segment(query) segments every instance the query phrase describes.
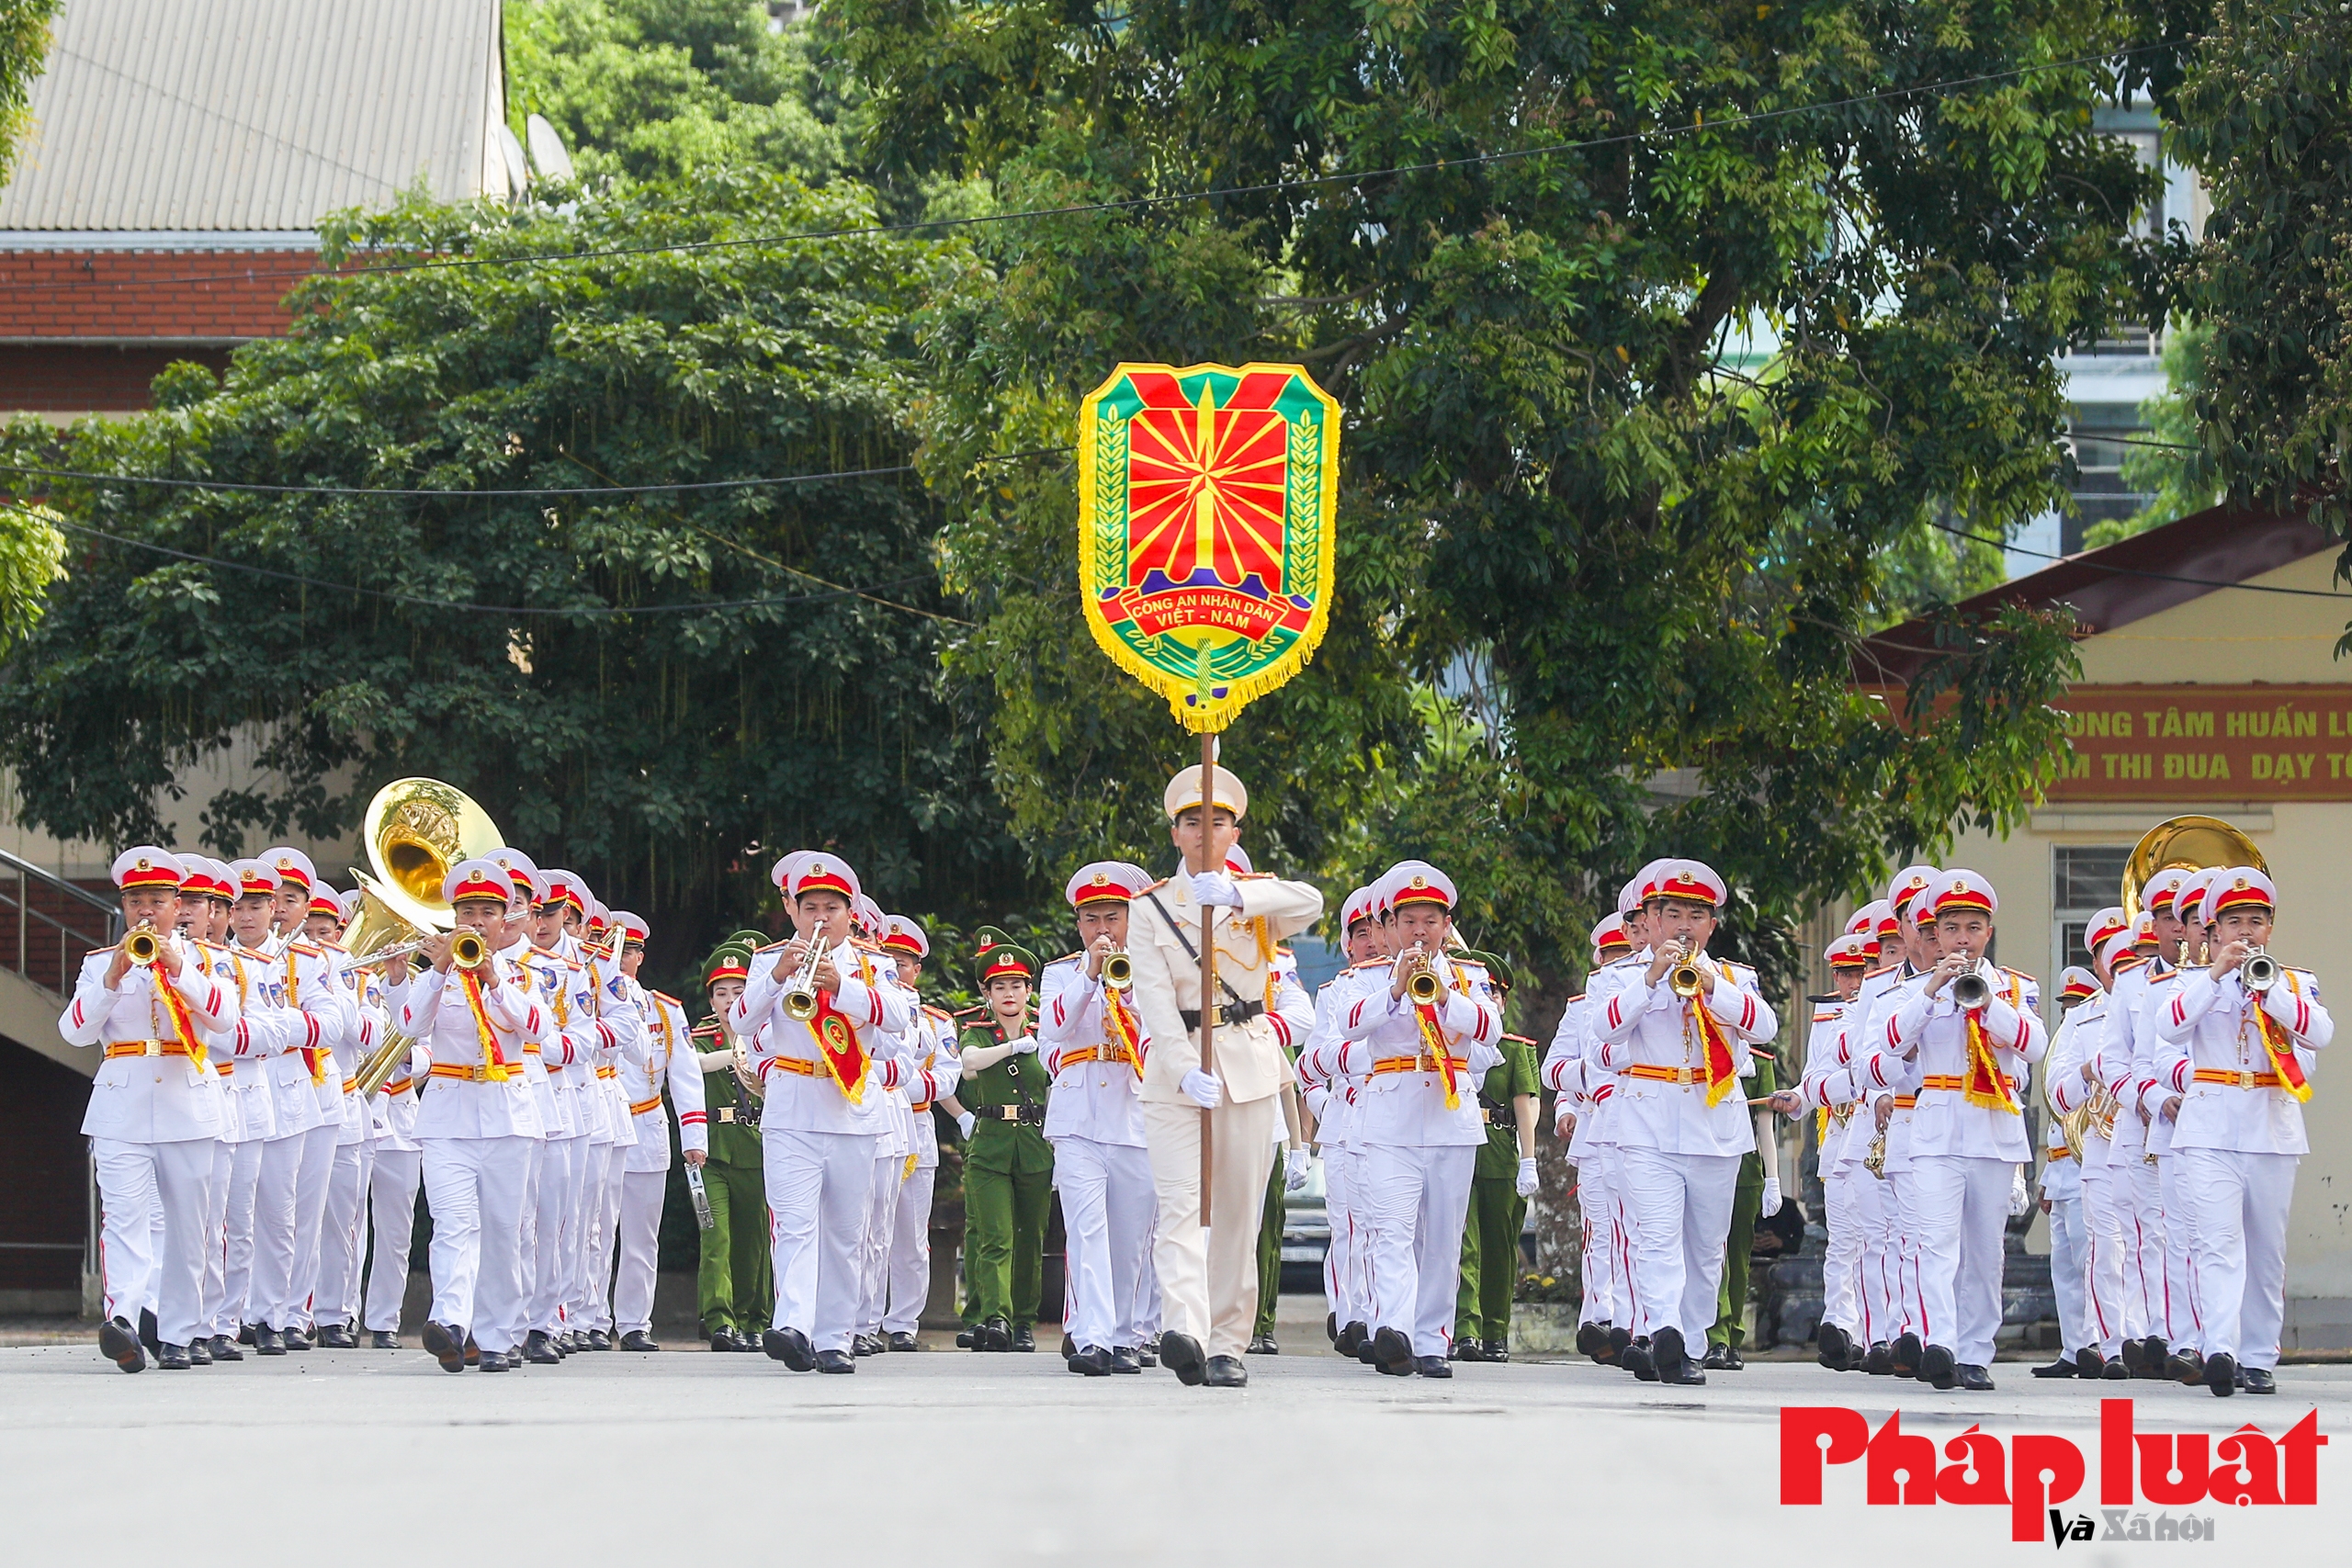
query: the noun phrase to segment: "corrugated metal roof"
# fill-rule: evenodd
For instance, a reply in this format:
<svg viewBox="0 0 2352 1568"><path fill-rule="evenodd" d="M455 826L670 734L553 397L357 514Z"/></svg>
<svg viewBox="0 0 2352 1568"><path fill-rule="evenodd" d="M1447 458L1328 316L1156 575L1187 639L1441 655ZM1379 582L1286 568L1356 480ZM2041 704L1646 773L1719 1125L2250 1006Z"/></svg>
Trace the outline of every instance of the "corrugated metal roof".
<svg viewBox="0 0 2352 1568"><path fill-rule="evenodd" d="M10 184L0 194L0 230L301 231L336 208L381 206L417 185L444 200L506 191L503 164L492 137L503 111L499 0L67 0L56 21L46 72L31 91L31 118Z"/></svg>

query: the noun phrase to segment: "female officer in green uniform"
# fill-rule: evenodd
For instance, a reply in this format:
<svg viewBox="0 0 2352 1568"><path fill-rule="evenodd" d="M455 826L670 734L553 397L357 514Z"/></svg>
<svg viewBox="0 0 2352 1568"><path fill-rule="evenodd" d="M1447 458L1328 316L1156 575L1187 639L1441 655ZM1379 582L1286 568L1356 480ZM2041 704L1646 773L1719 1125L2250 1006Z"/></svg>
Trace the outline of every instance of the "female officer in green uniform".
<svg viewBox="0 0 2352 1568"><path fill-rule="evenodd" d="M1476 1093L1487 1131L1476 1155L1463 1247L1453 1343L1454 1358L1461 1360L1507 1361L1510 1305L1521 1262L1519 1239L1532 1183L1533 1135L1541 1097L1534 1042L1507 1033L1499 1041L1505 1060L1484 1075ZM1456 958L1484 966L1498 1004L1506 1002L1512 979L1503 960L1487 953L1462 953Z"/></svg>
<svg viewBox="0 0 2352 1568"><path fill-rule="evenodd" d="M1038 963L1033 954L992 931L982 930L976 957L976 980L989 1006L988 1021L966 1029L959 1043L964 1073L956 1091L965 1115L966 1263L975 1323L972 1348L977 1350L1035 1349L1032 1321L1040 1300L1045 1244L1051 1209L1053 1153L1043 1134L1050 1080L1040 1064L1028 1010Z"/></svg>

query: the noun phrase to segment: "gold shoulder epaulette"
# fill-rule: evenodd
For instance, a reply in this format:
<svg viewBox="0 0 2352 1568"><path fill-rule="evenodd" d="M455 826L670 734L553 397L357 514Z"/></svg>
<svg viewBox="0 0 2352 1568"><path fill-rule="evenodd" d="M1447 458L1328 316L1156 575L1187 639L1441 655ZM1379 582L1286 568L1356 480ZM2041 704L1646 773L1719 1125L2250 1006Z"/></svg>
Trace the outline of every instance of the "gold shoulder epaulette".
<svg viewBox="0 0 2352 1568"><path fill-rule="evenodd" d="M322 939L318 944L322 949L341 953L348 953L349 949L340 942L331 940Z"/></svg>
<svg viewBox="0 0 2352 1568"><path fill-rule="evenodd" d="M945 1010L930 1004L920 1004L922 1012L935 1019L949 1020L954 1016Z"/></svg>
<svg viewBox="0 0 2352 1568"><path fill-rule="evenodd" d="M650 990L648 994L662 1002L683 1009L684 1005L680 999L657 990Z"/></svg>
<svg viewBox="0 0 2352 1568"><path fill-rule="evenodd" d="M306 942L290 941L287 943L285 951L306 956L322 956L320 949Z"/></svg>
<svg viewBox="0 0 2352 1568"><path fill-rule="evenodd" d="M1148 893L1156 891L1162 887L1167 886L1174 879L1170 878L1163 878L1148 885L1143 891Z"/></svg>
<svg viewBox="0 0 2352 1568"><path fill-rule="evenodd" d="M1077 960L1082 960L1086 955L1084 949L1045 961L1045 966L1049 967Z"/></svg>
<svg viewBox="0 0 2352 1568"><path fill-rule="evenodd" d="M754 952L763 953L780 950L786 946L790 939L781 941L764 945L755 949Z"/></svg>

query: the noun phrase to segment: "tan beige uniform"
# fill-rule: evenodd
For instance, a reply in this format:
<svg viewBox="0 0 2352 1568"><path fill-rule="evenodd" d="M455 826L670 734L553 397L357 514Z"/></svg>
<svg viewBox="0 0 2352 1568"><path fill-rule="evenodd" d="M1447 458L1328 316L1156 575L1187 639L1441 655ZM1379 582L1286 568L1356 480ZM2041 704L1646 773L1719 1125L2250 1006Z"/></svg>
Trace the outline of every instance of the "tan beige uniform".
<svg viewBox="0 0 2352 1568"><path fill-rule="evenodd" d="M1290 1070L1269 1016L1261 1010L1244 1021L1222 1021L1213 1033L1211 1068L1224 1085L1223 1103L1212 1113L1212 1227L1205 1233L1200 1223L1202 1111L1181 1089L1184 1076L1202 1066L1199 1032L1201 907L1193 900L1189 876L1179 875L1133 901L1128 927L1135 1006L1148 1040L1141 1108L1159 1208L1153 1258L1163 1300L1162 1328L1195 1337L1208 1357L1243 1355L1258 1309L1257 1235L1280 1113L1278 1093ZM1235 877L1242 906L1213 910L1219 1001L1263 1006L1271 996L1275 944L1312 925L1322 912L1323 897L1312 886L1262 875ZM1161 908L1182 929L1180 938Z"/></svg>

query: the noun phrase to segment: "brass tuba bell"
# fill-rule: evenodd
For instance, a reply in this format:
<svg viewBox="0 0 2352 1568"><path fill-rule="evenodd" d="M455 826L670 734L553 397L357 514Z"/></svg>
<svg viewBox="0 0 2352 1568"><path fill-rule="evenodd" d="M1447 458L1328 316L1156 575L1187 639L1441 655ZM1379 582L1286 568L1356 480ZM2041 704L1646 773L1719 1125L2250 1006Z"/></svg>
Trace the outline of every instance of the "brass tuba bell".
<svg viewBox="0 0 2352 1568"><path fill-rule="evenodd" d="M2245 833L2222 818L2191 814L2166 819L2147 831L2132 851L2120 886L2120 903L2127 916L2136 919L2142 908L2141 894L2147 881L2165 870L2178 868L2199 870L2219 866L2245 865L2267 872L2263 855Z"/></svg>
<svg viewBox="0 0 2352 1568"><path fill-rule="evenodd" d="M503 846L503 835L481 807L456 787L432 778L412 777L393 781L376 793L363 818L362 836L373 874L352 868L363 897L343 940L352 964L365 963L378 953L431 933L453 930L454 913L440 894L448 870L464 859L486 855Z"/></svg>

